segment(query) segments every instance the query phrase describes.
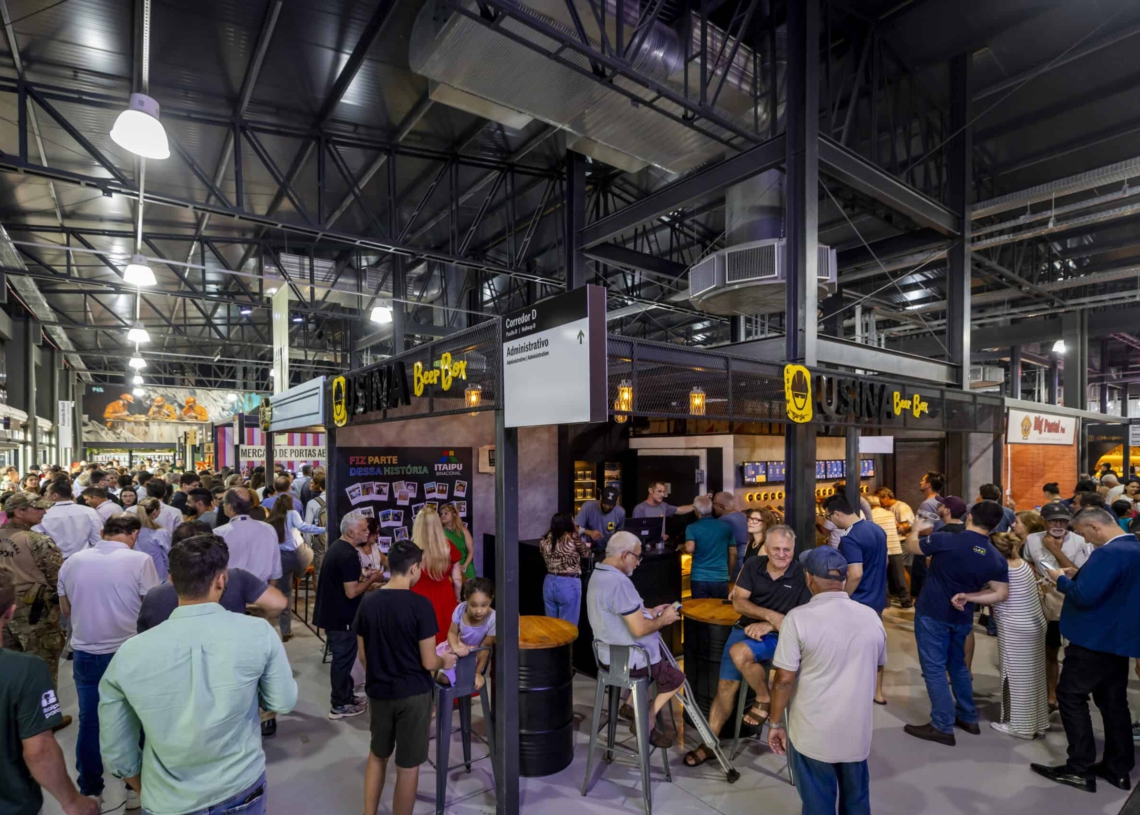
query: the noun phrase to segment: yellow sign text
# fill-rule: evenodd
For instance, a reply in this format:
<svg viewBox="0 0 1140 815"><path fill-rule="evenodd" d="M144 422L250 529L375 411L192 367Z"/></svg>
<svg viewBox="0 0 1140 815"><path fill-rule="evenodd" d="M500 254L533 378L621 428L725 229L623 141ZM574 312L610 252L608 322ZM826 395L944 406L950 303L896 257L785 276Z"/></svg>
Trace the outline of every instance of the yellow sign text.
<svg viewBox="0 0 1140 815"><path fill-rule="evenodd" d="M450 390L454 378L466 380L467 361L453 361L451 352L444 352L439 361L429 370L424 370L423 362L416 362L413 367L413 392L416 397L422 396L426 385L438 385L445 391Z"/></svg>
<svg viewBox="0 0 1140 815"><path fill-rule="evenodd" d="M893 411L896 416L901 415L905 410L910 410L914 418L918 418L929 411L929 406L928 402L922 400L920 396L916 394L909 398L897 391L893 393Z"/></svg>

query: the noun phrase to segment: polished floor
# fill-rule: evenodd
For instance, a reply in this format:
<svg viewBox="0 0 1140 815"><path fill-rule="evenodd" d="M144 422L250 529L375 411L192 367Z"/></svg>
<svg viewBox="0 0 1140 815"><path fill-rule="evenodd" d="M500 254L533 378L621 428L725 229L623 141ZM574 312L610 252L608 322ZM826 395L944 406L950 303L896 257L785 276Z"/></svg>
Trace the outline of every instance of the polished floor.
<svg viewBox="0 0 1140 815"><path fill-rule="evenodd" d="M875 709L875 731L870 761L872 809L875 815L976 815L1030 813L1034 815L1118 815L1127 795L1102 783L1094 796L1047 782L1028 771L1029 762L1062 763L1065 757L1065 740L1057 719L1047 738L1029 742L1004 737L986 726L997 707L996 641L978 631L974 681L984 722L980 737L959 733L955 748L915 740L902 732L903 723L928 721L928 707L915 652L911 613L893 609L885 614L890 649L886 684L889 706ZM300 689L297 710L281 719L276 737L265 742L268 763L269 811L275 815L360 813L362 779L368 747L367 716L335 722L328 720L328 668L320 664L320 643L302 624L293 624L297 637L286 646ZM800 812L799 799L783 773L784 761L750 741L735 762L742 778L730 786L713 761L695 770L682 766L680 747L671 751L672 784L654 774L654 815L782 815ZM630 760L620 758L599 776L587 798L578 795L585 763L586 728L580 729L576 762L554 777L522 780L522 811L552 815L642 811L637 770ZM450 773L447 813L494 812L493 781L488 761L476 763L470 775L461 770ZM417 813L434 812L434 770L423 767ZM63 663L60 693L65 712L77 712L69 663ZM575 693L577 713L587 718L592 701L593 683L579 678ZM74 741L77 729L74 724L58 735L74 774ZM1131 694L1134 711L1140 711L1140 686L1133 680ZM392 790L389 785L380 811L389 811ZM43 811L54 815L62 810L50 800ZM452 753L454 764L459 748L457 736ZM476 712L476 730L483 725Z"/></svg>

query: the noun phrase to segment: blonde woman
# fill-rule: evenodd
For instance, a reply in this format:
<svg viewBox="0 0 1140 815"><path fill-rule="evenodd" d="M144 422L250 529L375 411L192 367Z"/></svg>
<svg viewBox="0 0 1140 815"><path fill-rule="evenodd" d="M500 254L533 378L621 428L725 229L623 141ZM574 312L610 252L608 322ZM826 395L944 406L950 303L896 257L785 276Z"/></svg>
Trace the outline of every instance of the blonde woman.
<svg viewBox="0 0 1140 815"><path fill-rule="evenodd" d="M452 544L460 553L462 558L461 567L465 580L474 579L476 575L473 563L474 553L472 535L460 518L458 509L454 503L445 503L439 507L439 517L444 529L445 535Z"/></svg>
<svg viewBox="0 0 1140 815"><path fill-rule="evenodd" d="M169 579L169 553L171 546L171 531L160 526L158 520L163 504L156 498L150 497L140 502L137 516L142 526L135 547L136 551L144 552L152 558L159 579L164 582Z"/></svg>
<svg viewBox="0 0 1140 815"><path fill-rule="evenodd" d="M436 645L447 639L453 613L460 600L463 582L463 576L460 566L462 557L454 545L448 540L438 514L433 508L426 507L417 514L413 525L412 540L423 552L422 574L411 590L425 597L431 602L437 618Z"/></svg>

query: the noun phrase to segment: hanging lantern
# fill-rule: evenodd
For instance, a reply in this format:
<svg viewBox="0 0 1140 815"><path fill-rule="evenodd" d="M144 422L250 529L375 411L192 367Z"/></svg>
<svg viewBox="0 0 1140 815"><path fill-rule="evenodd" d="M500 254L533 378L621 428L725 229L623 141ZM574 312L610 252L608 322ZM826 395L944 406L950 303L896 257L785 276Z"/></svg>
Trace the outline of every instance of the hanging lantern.
<svg viewBox="0 0 1140 815"><path fill-rule="evenodd" d="M466 407L471 408L479 408L482 404L482 389L480 385L476 384L471 384L465 390L464 394Z"/></svg>
<svg viewBox="0 0 1140 815"><path fill-rule="evenodd" d="M625 423L629 418L628 414L633 410L633 387L629 380L623 380L619 381L618 390L618 396L613 405L614 413L614 420L618 423Z"/></svg>
<svg viewBox="0 0 1140 815"><path fill-rule="evenodd" d="M706 411L706 395L704 391L701 387L697 386L691 389L689 396L689 409L690 415L699 416L705 415Z"/></svg>

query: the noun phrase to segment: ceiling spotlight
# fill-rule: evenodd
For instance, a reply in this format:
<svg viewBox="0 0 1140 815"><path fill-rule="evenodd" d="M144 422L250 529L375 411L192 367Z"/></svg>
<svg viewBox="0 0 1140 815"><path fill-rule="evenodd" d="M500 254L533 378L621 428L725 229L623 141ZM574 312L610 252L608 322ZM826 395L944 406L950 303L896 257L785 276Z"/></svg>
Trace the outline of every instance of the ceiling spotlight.
<svg viewBox="0 0 1140 815"><path fill-rule="evenodd" d="M149 334L143 326L141 321L136 321L129 330L127 336L128 341L136 343L146 343L150 341Z"/></svg>
<svg viewBox="0 0 1140 815"><path fill-rule="evenodd" d="M136 386L140 386L144 384L144 378L140 375L136 374L132 379L132 384Z"/></svg>
<svg viewBox="0 0 1140 815"><path fill-rule="evenodd" d="M266 295L271 296L275 295L277 291L277 287L271 287L266 290Z"/></svg>
<svg viewBox="0 0 1140 815"><path fill-rule="evenodd" d="M384 306L376 306L371 310L370 319L373 322L383 324L391 323L393 318L391 308Z"/></svg>
<svg viewBox="0 0 1140 815"><path fill-rule="evenodd" d="M141 387L136 387L132 390L132 394L137 397L141 397L145 395L145 390Z"/></svg>
<svg viewBox="0 0 1140 815"><path fill-rule="evenodd" d="M226 401L231 402L235 402L238 398L238 394L231 392L226 395Z"/></svg>
<svg viewBox="0 0 1140 815"><path fill-rule="evenodd" d="M304 317L300 314L295 314L292 318L292 323L300 323L304 322Z"/></svg>
<svg viewBox="0 0 1140 815"><path fill-rule="evenodd" d="M1064 339L1059 339L1052 345L1052 351L1057 354L1065 354L1067 349Z"/></svg>
<svg viewBox="0 0 1140 815"><path fill-rule="evenodd" d="M131 285L140 286L151 286L155 285L157 281L153 272L147 263L145 257L140 254L133 254L129 262L124 271L124 282Z"/></svg>
<svg viewBox="0 0 1140 815"><path fill-rule="evenodd" d="M270 369L269 374L269 376L272 380L272 378L276 378L278 372L274 369Z"/></svg>
<svg viewBox="0 0 1140 815"><path fill-rule="evenodd" d="M131 357L128 363L129 367L136 370L140 370L146 368L146 361L138 355Z"/></svg>
<svg viewBox="0 0 1140 815"><path fill-rule="evenodd" d="M135 154L149 159L165 159L170 157L169 145L165 130L159 119L159 104L152 98L142 93L134 93L130 95L128 110L121 112L109 134L118 145Z"/></svg>
<svg viewBox="0 0 1140 815"><path fill-rule="evenodd" d="M241 306L238 313L244 316L248 316L252 314L253 309L249 306Z"/></svg>

